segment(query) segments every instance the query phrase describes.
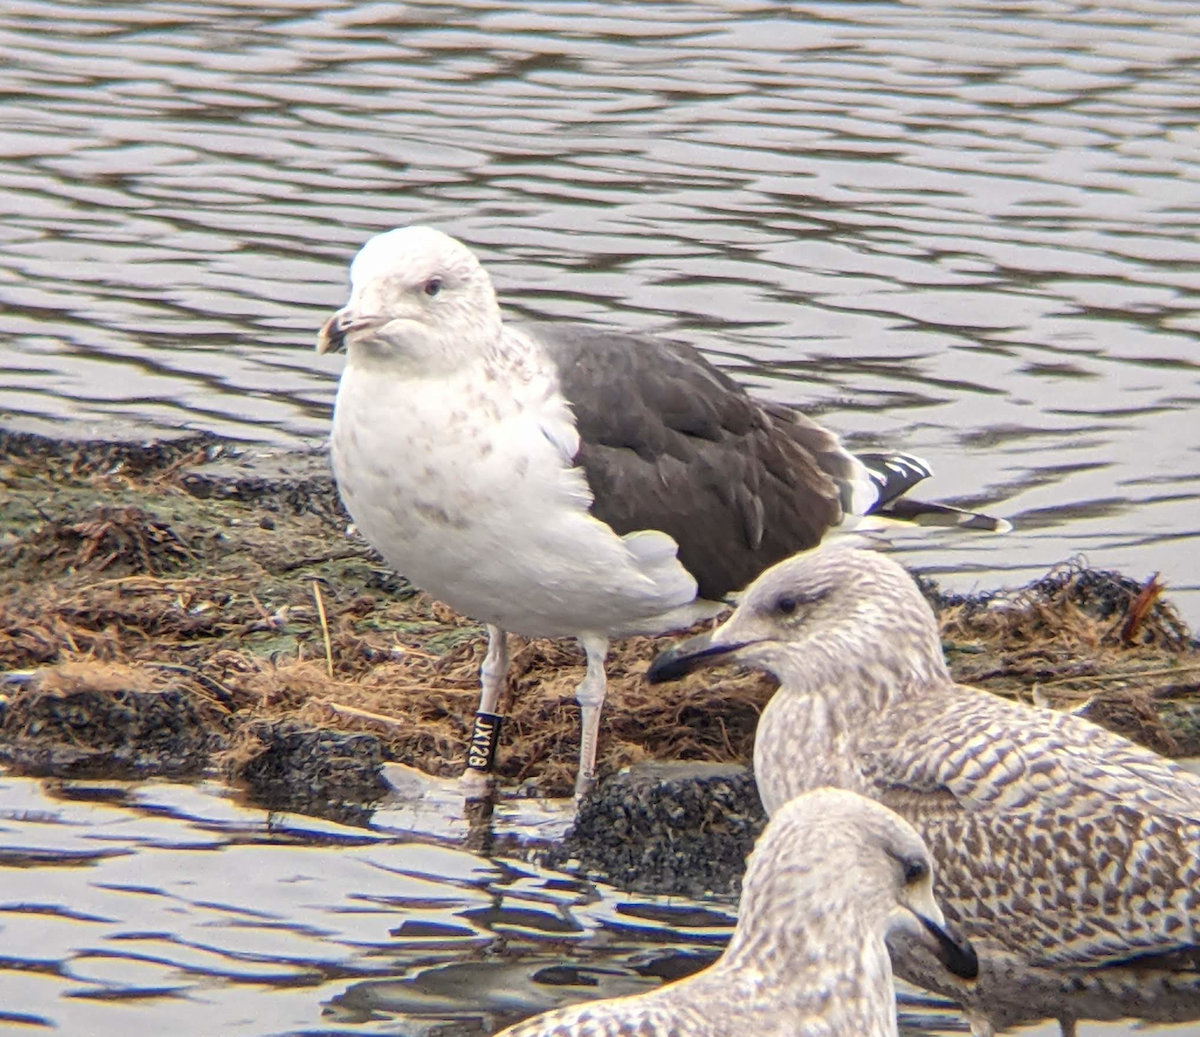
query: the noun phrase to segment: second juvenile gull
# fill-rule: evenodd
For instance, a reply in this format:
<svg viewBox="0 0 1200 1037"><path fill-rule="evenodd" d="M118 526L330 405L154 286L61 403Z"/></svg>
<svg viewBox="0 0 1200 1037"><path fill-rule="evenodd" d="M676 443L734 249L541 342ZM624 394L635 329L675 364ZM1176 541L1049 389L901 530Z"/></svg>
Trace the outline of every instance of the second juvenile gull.
<svg viewBox="0 0 1200 1037"><path fill-rule="evenodd" d="M937 865L939 902L973 942L980 956L979 982L965 988L918 947L898 946L897 974L963 1003L976 1036L1040 1018L1058 1018L1065 1036L1074 1033L1076 1020L1133 1017L1165 1023L1200 1018L1200 779L1169 760L1073 714L1026 706L953 682L943 658L937 619L913 579L896 561L873 552L834 543L780 563L756 579L727 623L660 656L651 666L650 680L669 680L702 665L732 660L773 673L782 683L760 717L753 766L764 806L773 815L795 794L828 784L872 796L907 818L925 838Z"/></svg>
<svg viewBox="0 0 1200 1037"><path fill-rule="evenodd" d="M577 636L586 654L586 674L575 694L581 708L582 738L576 792L584 791L593 775L600 714L606 691L605 661L610 638L682 629L719 611L721 598L742 588L767 565L819 541L826 531L866 512L993 530L1008 528L1000 519L898 498L930 472L923 462L905 455L851 455L830 432L790 408L756 401L688 345L581 324L514 325L503 321L491 280L468 248L436 229L409 226L378 235L365 244L351 266L351 299L320 329L318 351L346 348L348 356L338 390L331 439L332 464L342 499L363 537L416 586L488 627L488 650L481 670L482 692L468 757L468 774L486 774L492 767L500 719L497 710L508 667L505 631L534 636Z"/></svg>
<svg viewBox="0 0 1200 1037"><path fill-rule="evenodd" d="M749 858L734 932L721 958L702 972L648 993L585 1003L545 1013L502 1031L500 1037L731 1037L819 1034L823 1037L895 1037L898 1033L893 975L886 939L903 934L965 981L977 974L976 954L967 942L948 929L932 893L932 866L927 849L910 824L878 803L845 791L824 788L799 796L774 814Z"/></svg>

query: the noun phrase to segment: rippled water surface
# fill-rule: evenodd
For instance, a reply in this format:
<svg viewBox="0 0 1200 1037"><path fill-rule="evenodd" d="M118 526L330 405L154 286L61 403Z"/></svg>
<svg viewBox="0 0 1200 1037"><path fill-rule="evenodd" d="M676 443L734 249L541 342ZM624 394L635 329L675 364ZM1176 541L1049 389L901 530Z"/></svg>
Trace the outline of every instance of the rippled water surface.
<svg viewBox="0 0 1200 1037"><path fill-rule="evenodd" d="M927 456L939 472L928 493L987 506L1019 523L1009 538L914 535L900 545L958 587L1017 582L1074 553L1141 578L1161 568L1193 623L1200 621L1200 446L1197 288L1200 284L1200 8L1190 0L823 2L520 3L346 3L330 0L97 3L16 0L0 8L0 271L2 410L166 427L184 423L263 442L313 442L325 435L340 359L313 356L314 331L344 296L348 258L371 232L417 220L437 223L479 250L512 314L585 319L689 336L765 395L812 405L856 446L889 444Z"/></svg>
<svg viewBox="0 0 1200 1037"><path fill-rule="evenodd" d="M1011 516L1019 530L1004 539L923 533L900 540L912 559L962 587L1019 581L1074 553L1140 577L1161 568L1193 624L1200 622L1200 353L1200 241L1200 7L1189 0L907 2L351 3L323 0L101 3L7 0L0 12L0 409L12 414L206 428L257 442L308 444L325 435L340 359L313 355L315 329L344 298L347 262L368 234L410 221L434 222L478 249L513 315L584 319L689 336L764 395L810 405L856 446L891 445L927 456L939 472L928 492ZM633 898L515 861L492 860L405 837L400 817L363 832L242 808L220 787L51 785L0 777L0 1030L86 1034L480 1033L556 1001L644 988L712 953L728 933L729 907Z"/></svg>
<svg viewBox="0 0 1200 1037"><path fill-rule="evenodd" d="M478 1034L555 1004L652 988L714 956L728 935L732 908L622 897L614 891L512 860L488 859L427 842L413 842L406 813L381 811L372 830L346 828L299 816L275 816L237 804L220 785L45 783L0 777L0 1032L56 1028L65 1034L123 1035L145 1031L178 1035L320 1033L405 1033Z"/></svg>
<svg viewBox="0 0 1200 1037"><path fill-rule="evenodd" d="M733 905L631 895L510 858L491 859L413 837L412 827L441 828L444 820L397 808L379 810L371 829L346 828L297 815L273 815L239 804L223 786L38 781L0 776L0 1033L57 1033L103 1037L169 1033L175 1037L392 1034L480 1037L531 1013L579 1000L647 990L692 971L718 954L733 924ZM913 994L903 996L901 1018L906 1036L962 1032L961 1018ZM1081 1037L1128 1037L1124 1025L1083 1026ZM1055 1037L1057 1024L1021 1029L1022 1037ZM1166 1037L1195 1033L1185 1027L1155 1030Z"/></svg>

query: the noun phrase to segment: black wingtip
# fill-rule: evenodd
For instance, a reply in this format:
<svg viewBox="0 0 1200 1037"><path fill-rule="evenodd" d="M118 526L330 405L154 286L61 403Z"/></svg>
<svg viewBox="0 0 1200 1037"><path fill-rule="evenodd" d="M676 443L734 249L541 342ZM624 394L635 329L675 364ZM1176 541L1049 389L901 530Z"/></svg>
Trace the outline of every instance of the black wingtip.
<svg viewBox="0 0 1200 1037"><path fill-rule="evenodd" d="M863 453L855 456L863 464L877 488L877 500L869 510L876 511L900 497L917 484L932 475L932 468L920 457L904 454Z"/></svg>
<svg viewBox="0 0 1200 1037"><path fill-rule="evenodd" d="M1012 530L1012 523L1004 519L943 504L905 498L892 502L880 510L879 514L918 525L944 527L957 527L987 532L1006 533Z"/></svg>

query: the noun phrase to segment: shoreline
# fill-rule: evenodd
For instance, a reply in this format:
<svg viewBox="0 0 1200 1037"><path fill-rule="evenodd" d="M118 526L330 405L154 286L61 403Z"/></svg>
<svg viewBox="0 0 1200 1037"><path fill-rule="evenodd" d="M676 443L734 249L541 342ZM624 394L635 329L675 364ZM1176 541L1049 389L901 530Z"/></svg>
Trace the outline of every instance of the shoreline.
<svg viewBox="0 0 1200 1037"><path fill-rule="evenodd" d="M401 762L438 777L456 777L465 762L484 644L483 629L420 594L347 530L323 448L301 451L245 446L205 432L148 440L46 434L0 426L0 696L0 766L34 776L125 778L222 776L262 805L366 825L374 804L393 793L381 775L386 762ZM766 677L718 671L653 690L641 678L651 657L683 634L618 642L610 657L610 694L601 728L600 782L565 841L543 848L549 862L577 867L600 879L647 892L731 892L763 818L747 765L757 716L774 688ZM1200 652L1191 634L1154 588L1123 576L1065 563L1025 588L966 597L946 595L922 580L942 622L944 647L955 678L1010 696L1073 709L1171 756L1200 756ZM571 643L513 639L513 684L497 761L501 784L538 797L569 793L579 741L573 689L583 673L582 655Z"/></svg>

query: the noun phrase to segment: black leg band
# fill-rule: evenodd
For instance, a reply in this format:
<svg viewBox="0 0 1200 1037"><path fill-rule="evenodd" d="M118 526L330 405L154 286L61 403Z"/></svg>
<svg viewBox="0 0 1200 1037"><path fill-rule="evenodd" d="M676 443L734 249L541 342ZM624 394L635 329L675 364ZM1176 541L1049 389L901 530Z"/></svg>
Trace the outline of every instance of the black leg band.
<svg viewBox="0 0 1200 1037"><path fill-rule="evenodd" d="M469 745L466 765L468 769L484 772L492 772L499 739L500 729L503 717L499 714L477 711L475 715L471 740Z"/></svg>

